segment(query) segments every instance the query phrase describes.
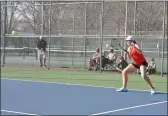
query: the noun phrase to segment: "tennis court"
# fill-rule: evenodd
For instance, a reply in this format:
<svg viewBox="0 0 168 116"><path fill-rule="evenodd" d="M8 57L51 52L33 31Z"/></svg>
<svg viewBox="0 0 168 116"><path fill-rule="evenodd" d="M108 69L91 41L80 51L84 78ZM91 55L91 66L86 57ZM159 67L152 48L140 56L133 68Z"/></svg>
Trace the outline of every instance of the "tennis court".
<svg viewBox="0 0 168 116"><path fill-rule="evenodd" d="M168 19L167 12L168 1L164 1L148 0L144 1L140 0L66 0L56 0L44 1L40 0L24 1L9 1L1 1L1 13L2 17L0 22L2 26L1 43L1 115L121 115L125 114L130 115L167 115L167 27L166 19ZM119 57L124 55L127 48L125 38L129 35L134 35L137 43L141 48L148 63L154 58L156 65L156 75L149 75L154 87L157 91L157 94L151 96L149 89L144 81L139 74L130 74L128 84L128 92L119 93L115 90L122 86L121 73L113 72L111 67L105 71L87 71L89 60L95 52L96 48L100 48L100 56L107 56L111 48L113 48L117 57L117 64L119 61ZM46 64L48 68L40 68L41 63L38 58L39 46L38 44L41 37L47 42L46 55ZM125 58L130 63L131 61Z"/></svg>
<svg viewBox="0 0 168 116"><path fill-rule="evenodd" d="M128 87L131 91L122 93L116 92L116 88L121 87L121 81L120 74L92 72L78 71L68 71L50 70L34 68L8 68L6 67L1 69L2 70L1 79L1 114L4 115L68 115L121 115L125 114L130 115L167 115L167 78L162 78L155 76L151 75L150 77L154 85L159 92L155 95L151 95L145 83L140 77L140 75L130 75Z"/></svg>

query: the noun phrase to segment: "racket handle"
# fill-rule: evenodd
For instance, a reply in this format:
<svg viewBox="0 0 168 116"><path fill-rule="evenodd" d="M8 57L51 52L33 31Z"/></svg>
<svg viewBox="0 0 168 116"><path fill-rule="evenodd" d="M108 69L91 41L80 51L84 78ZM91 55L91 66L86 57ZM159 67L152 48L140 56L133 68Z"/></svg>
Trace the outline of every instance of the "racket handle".
<svg viewBox="0 0 168 116"><path fill-rule="evenodd" d="M128 55L129 52L127 50L123 49Z"/></svg>
<svg viewBox="0 0 168 116"><path fill-rule="evenodd" d="M123 49L126 53L127 51L128 50Z"/></svg>

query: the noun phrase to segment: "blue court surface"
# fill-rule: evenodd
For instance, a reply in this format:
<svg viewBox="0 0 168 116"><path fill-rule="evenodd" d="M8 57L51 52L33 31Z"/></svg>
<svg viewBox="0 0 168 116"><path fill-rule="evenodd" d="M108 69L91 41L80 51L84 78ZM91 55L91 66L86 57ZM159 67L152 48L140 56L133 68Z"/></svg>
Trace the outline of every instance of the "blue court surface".
<svg viewBox="0 0 168 116"><path fill-rule="evenodd" d="M1 79L1 115L167 115L167 93L158 93L154 95L151 95L150 92L146 91L131 90L128 92L116 92L116 88L110 88L98 87L79 85L62 84L56 83L50 83L30 81L15 80Z"/></svg>

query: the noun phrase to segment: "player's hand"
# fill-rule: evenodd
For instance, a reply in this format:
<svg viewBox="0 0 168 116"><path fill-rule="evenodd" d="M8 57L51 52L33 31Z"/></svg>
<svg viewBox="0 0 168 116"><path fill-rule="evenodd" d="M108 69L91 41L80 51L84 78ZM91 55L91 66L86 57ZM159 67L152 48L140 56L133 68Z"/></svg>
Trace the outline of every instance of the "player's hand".
<svg viewBox="0 0 168 116"><path fill-rule="evenodd" d="M129 53L126 49L123 49L128 55Z"/></svg>
<svg viewBox="0 0 168 116"><path fill-rule="evenodd" d="M125 52L128 54L130 53L126 50Z"/></svg>

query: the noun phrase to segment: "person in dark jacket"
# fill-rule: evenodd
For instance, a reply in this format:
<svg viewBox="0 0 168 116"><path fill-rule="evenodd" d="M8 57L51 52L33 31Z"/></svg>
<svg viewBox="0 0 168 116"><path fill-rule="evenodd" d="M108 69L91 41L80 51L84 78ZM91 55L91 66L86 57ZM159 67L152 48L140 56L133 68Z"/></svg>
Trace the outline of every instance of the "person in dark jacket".
<svg viewBox="0 0 168 116"><path fill-rule="evenodd" d="M120 62L117 64L116 69L117 71L122 73L122 72L128 65L127 61L125 60L123 56L120 56Z"/></svg>
<svg viewBox="0 0 168 116"><path fill-rule="evenodd" d="M46 63L45 65L46 61L46 51L47 43L43 38L41 35L37 43L38 52L37 50L38 54L38 59L40 59L40 66L46 68Z"/></svg>

